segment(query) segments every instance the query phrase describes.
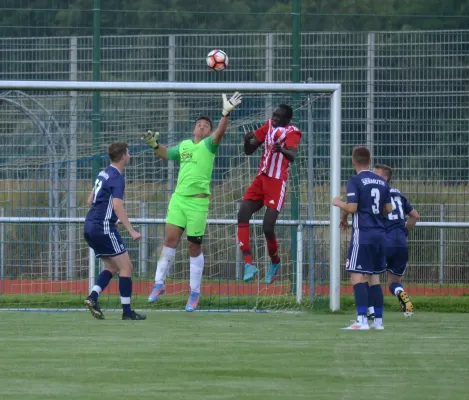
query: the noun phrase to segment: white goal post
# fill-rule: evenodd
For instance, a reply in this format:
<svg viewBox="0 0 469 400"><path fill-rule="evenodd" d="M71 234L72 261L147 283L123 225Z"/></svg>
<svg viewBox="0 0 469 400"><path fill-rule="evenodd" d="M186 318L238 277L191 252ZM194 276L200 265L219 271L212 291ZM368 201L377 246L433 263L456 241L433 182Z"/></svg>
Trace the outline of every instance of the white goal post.
<svg viewBox="0 0 469 400"><path fill-rule="evenodd" d="M42 81L0 80L0 90L61 91L146 92L231 92L238 91L242 93L327 93L331 95L330 102L330 198L340 195L341 179L341 84L293 83L243 83L161 82L117 82L85 81ZM330 226L329 242L330 248L330 310L335 311L340 309L340 210L330 205L330 220L278 220L277 225L298 226L298 235L302 235L302 226ZM79 223L84 222L84 218L45 218L1 217L0 222L7 223L36 223L43 222L66 223ZM132 223L159 224L165 223L163 219L153 218L133 218ZM209 219L207 224L236 224L236 219ZM90 269L89 280L94 282L94 257L90 256ZM297 282L301 283L302 275L302 263L297 261ZM298 254L302 254L302 240L298 240ZM302 292L297 290L297 300L301 301ZM261 220L252 220L252 224L262 224Z"/></svg>

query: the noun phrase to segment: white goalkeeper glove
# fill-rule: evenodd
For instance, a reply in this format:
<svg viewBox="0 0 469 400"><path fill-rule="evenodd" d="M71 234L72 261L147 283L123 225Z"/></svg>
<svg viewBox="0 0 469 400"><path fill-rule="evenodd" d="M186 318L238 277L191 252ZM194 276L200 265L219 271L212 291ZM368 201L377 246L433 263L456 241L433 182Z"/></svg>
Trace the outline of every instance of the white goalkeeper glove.
<svg viewBox="0 0 469 400"><path fill-rule="evenodd" d="M224 116L228 116L233 109L241 103L242 97L240 93L239 92L235 92L232 97L228 100L227 101L227 97L224 93L222 96L223 100L223 108L222 115Z"/></svg>
<svg viewBox="0 0 469 400"><path fill-rule="evenodd" d="M150 130L148 130L146 134L144 134L141 138L144 142L154 149L156 150L158 147L159 146L158 143L159 132L153 132Z"/></svg>

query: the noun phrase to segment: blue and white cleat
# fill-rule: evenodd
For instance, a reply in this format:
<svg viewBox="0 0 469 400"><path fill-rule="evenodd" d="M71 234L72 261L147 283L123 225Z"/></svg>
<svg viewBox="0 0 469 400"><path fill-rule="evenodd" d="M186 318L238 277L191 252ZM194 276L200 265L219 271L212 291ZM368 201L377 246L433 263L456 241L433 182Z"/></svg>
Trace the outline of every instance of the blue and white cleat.
<svg viewBox="0 0 469 400"><path fill-rule="evenodd" d="M267 274L265 278L265 282L266 284L270 284L274 282L277 278L277 275L279 271L280 267L280 263L272 264L274 263L270 262Z"/></svg>
<svg viewBox="0 0 469 400"><path fill-rule="evenodd" d="M191 292L189 298L185 307L185 311L188 312L192 312L197 308L199 301L200 297L200 293L196 292Z"/></svg>
<svg viewBox="0 0 469 400"><path fill-rule="evenodd" d="M248 282L254 279L254 278L258 272L258 269L254 266L250 264L245 264L244 269L244 275L243 280L246 282Z"/></svg>
<svg viewBox="0 0 469 400"><path fill-rule="evenodd" d="M161 295L165 294L165 288L164 284L159 284L155 283L152 291L148 298L148 303L151 303L156 302Z"/></svg>

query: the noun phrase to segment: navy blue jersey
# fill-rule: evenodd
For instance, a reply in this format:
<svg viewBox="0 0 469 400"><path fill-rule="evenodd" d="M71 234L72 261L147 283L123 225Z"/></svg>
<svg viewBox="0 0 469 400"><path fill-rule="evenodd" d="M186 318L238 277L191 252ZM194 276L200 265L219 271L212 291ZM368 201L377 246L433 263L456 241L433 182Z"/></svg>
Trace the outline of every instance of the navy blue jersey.
<svg viewBox="0 0 469 400"><path fill-rule="evenodd" d="M385 224L386 232L390 232L396 230L398 230L404 233L406 232L405 226L406 222L406 216L414 209L411 205L398 189L392 188L391 187L390 192L393 212L389 214L385 220Z"/></svg>
<svg viewBox="0 0 469 400"><path fill-rule="evenodd" d="M384 222L385 218L383 212L385 204L391 203L390 194L390 189L385 179L371 171L367 170L363 170L356 175L350 178L347 184L347 203L357 203L357 212L352 215L352 225L353 229L352 236L352 240L358 241L358 243L370 243L374 242L374 235L377 233L385 232Z"/></svg>
<svg viewBox="0 0 469 400"><path fill-rule="evenodd" d="M386 246L397 247L407 247L407 235L405 226L406 222L406 216L414 209L411 205L398 189L391 188L390 193L393 210L385 219L386 239Z"/></svg>
<svg viewBox="0 0 469 400"><path fill-rule="evenodd" d="M94 197L92 205L86 217L86 222L97 223L103 224L103 223L107 222L114 225L118 219L113 208L113 199L115 198L123 200L125 185L125 181L122 175L117 168L111 165L99 173L95 182L94 191Z"/></svg>

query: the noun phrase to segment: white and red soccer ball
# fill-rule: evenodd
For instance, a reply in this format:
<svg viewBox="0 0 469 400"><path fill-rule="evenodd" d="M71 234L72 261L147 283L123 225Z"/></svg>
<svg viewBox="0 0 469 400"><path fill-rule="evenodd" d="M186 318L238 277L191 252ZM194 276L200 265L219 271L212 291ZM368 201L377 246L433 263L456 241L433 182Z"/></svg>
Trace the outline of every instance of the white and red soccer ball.
<svg viewBox="0 0 469 400"><path fill-rule="evenodd" d="M229 61L227 54L223 51L218 49L216 49L209 52L206 58L206 61L209 68L215 71L221 71L225 69L228 65Z"/></svg>

